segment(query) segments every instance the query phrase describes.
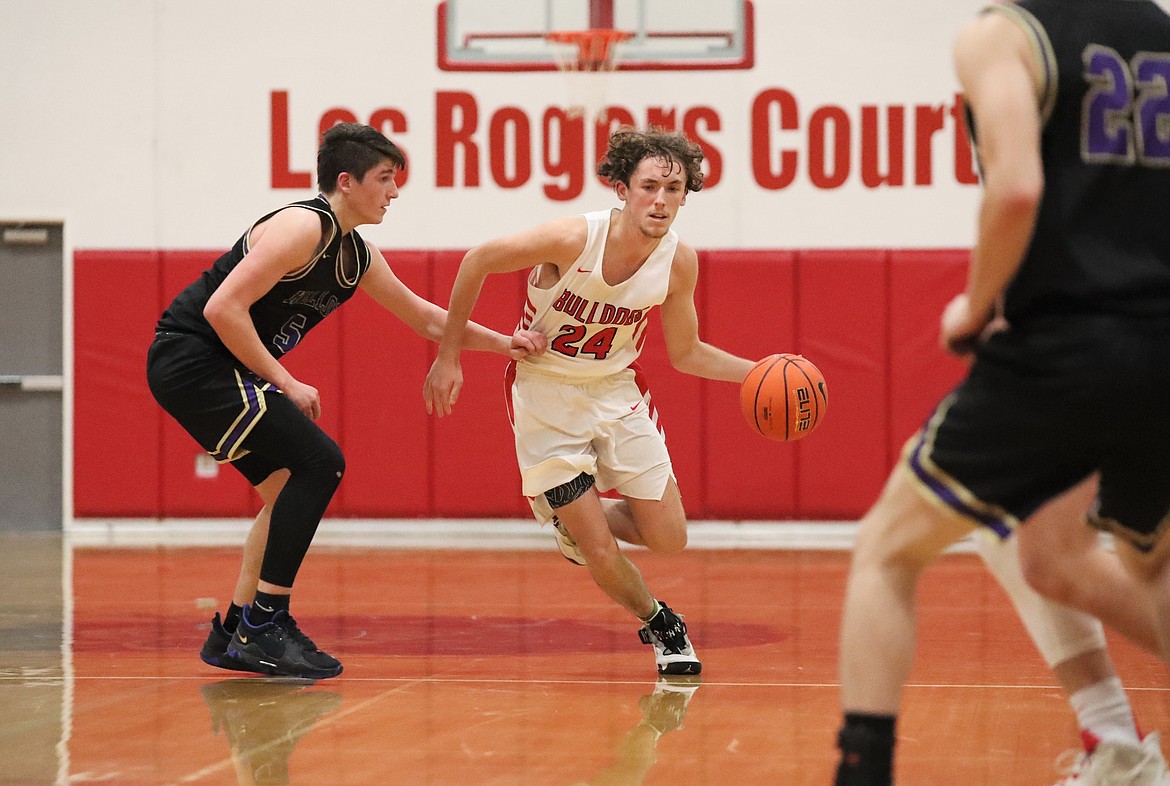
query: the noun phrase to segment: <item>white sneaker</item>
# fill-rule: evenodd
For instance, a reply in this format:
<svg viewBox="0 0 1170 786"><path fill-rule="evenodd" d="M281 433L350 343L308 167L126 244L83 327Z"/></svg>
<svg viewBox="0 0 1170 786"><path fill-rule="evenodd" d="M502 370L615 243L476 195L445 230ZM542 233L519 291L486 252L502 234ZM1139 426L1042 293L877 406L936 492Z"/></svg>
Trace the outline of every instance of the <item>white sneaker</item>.
<svg viewBox="0 0 1170 786"><path fill-rule="evenodd" d="M574 540L556 516L551 520L554 528L554 534L559 549L563 556L570 561L578 565L583 566L587 564L585 558Z"/></svg>
<svg viewBox="0 0 1170 786"><path fill-rule="evenodd" d="M1067 776L1058 782L1055 786L1170 786L1170 778L1160 746L1159 734L1154 732L1149 734L1138 744L1109 740L1096 742L1091 750L1081 753Z"/></svg>
<svg viewBox="0 0 1170 786"><path fill-rule="evenodd" d="M697 675L701 673L701 664L687 635L687 628L680 615L675 614L666 604L659 600L660 610L654 617L639 630L639 638L645 644L653 645L659 675Z"/></svg>

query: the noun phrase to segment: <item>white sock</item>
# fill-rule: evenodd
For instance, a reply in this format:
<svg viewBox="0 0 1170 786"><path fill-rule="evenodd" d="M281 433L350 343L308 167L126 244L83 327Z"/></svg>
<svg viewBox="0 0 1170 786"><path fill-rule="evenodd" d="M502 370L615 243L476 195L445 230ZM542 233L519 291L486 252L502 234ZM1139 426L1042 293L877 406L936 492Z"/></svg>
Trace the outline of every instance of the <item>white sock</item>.
<svg viewBox="0 0 1170 786"><path fill-rule="evenodd" d="M1107 739L1131 743L1140 742L1133 714L1120 679L1116 677L1112 677L1080 690L1070 697L1070 702L1076 714L1081 729L1091 733L1101 740Z"/></svg>

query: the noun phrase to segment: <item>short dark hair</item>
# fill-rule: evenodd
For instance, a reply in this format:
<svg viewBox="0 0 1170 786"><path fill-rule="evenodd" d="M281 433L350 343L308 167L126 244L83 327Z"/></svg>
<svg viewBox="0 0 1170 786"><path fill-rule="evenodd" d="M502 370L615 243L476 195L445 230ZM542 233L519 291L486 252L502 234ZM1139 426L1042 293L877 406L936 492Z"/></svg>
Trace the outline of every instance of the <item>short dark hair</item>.
<svg viewBox="0 0 1170 786"><path fill-rule="evenodd" d="M597 173L613 184L620 181L629 187L631 177L641 161L649 157L673 160L680 164L686 174L686 190L692 192L699 191L703 187L704 175L700 168L704 157L701 148L682 133L654 127L643 132L631 127L621 127L610 136L605 156L598 166Z"/></svg>
<svg viewBox="0 0 1170 786"><path fill-rule="evenodd" d="M400 169L405 168L406 160L401 150L380 132L371 126L354 123L339 123L323 133L317 156L317 177L319 189L324 193L331 193L336 190L338 177L344 172L349 173L360 182L368 172L388 159Z"/></svg>

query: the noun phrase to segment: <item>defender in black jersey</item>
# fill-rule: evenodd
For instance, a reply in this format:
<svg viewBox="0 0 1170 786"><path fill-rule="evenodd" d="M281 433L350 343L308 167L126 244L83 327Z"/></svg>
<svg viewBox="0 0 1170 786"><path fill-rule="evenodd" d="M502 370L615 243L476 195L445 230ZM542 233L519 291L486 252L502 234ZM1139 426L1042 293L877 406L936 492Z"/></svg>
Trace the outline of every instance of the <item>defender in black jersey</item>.
<svg viewBox="0 0 1170 786"><path fill-rule="evenodd" d="M1112 533L1133 575L1132 584L1160 614L1158 622L1163 659L1170 655L1170 540L1164 537L1170 518L1170 354L1170 97L1170 17L1150 0L1021 0L993 5L959 36L954 53L983 173L984 188L967 287L941 315L940 339L950 350L974 355L971 371L910 442L877 502L861 522L845 599L840 656L843 712L837 786L884 786L892 782L894 727L914 651L914 599L918 575L945 548L975 529L1005 539L1042 506L1097 475L1100 492L1087 518ZM1141 738L1103 647L1084 651L1073 660L1094 663L1092 676L1059 673L1085 731L1095 738L1075 775L1077 783L1170 784L1156 734Z"/></svg>
<svg viewBox="0 0 1170 786"><path fill-rule="evenodd" d="M245 544L243 562L231 605L221 622L218 612L200 656L207 663L222 668L315 678L335 677L343 666L321 650L299 629L288 609L294 580L321 518L344 473L345 460L337 444L313 422L322 412L318 389L293 377L279 361L312 329L360 289L427 339L437 341L443 334L447 312L413 293L394 275L380 251L357 235L356 226L379 223L398 192L394 177L406 163L402 151L375 129L357 124L339 124L324 133L318 153L318 179L322 192L315 198L290 204L259 218L226 254L176 297L160 318L147 361L147 379L157 401L218 461L231 463L256 489L264 503ZM518 330L511 338L475 324L467 339L467 347L519 359L544 350L544 337L539 333Z"/></svg>

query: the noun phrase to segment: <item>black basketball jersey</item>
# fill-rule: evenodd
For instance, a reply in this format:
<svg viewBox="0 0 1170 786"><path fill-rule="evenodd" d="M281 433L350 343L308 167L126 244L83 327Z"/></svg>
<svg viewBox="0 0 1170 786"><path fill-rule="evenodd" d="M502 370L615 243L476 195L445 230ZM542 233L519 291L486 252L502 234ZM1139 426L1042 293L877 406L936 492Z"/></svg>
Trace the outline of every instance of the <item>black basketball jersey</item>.
<svg viewBox="0 0 1170 786"><path fill-rule="evenodd" d="M1127 315L1170 315L1170 97L1170 17L1150 0L1020 0L989 8L1015 20L1029 36L1044 70L1042 151L1045 188L1031 245L1017 275L1005 293L1005 312L1010 322L1019 324L1032 315L1095 313Z"/></svg>
<svg viewBox="0 0 1170 786"><path fill-rule="evenodd" d="M249 251L249 237L254 228L282 210L292 207L309 208L321 216L323 235L322 248L304 266L286 275L251 307L250 314L259 337L273 357L279 358L298 344L305 334L351 297L370 264L369 248L355 230L343 236L338 221L325 197L320 195L314 199L296 202L269 213L256 221L232 248L175 298L159 320L157 329L161 331L194 334L222 347L222 342L203 314L203 310L211 295Z"/></svg>

